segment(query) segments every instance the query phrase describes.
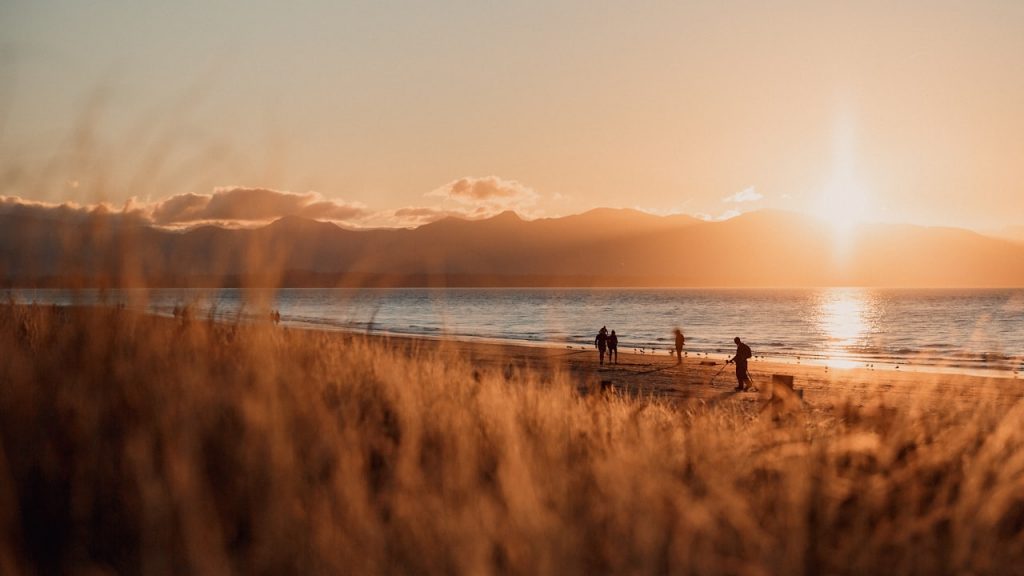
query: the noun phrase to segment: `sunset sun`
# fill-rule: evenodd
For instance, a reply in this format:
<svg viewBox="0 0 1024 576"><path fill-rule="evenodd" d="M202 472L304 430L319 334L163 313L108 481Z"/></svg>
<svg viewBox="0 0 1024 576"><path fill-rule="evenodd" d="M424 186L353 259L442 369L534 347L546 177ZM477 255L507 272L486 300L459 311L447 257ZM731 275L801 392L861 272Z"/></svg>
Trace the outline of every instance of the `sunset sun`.
<svg viewBox="0 0 1024 576"><path fill-rule="evenodd" d="M815 214L828 225L832 227L837 234L847 234L857 225L863 223L869 216L865 191L852 179L843 179L827 187L821 195Z"/></svg>

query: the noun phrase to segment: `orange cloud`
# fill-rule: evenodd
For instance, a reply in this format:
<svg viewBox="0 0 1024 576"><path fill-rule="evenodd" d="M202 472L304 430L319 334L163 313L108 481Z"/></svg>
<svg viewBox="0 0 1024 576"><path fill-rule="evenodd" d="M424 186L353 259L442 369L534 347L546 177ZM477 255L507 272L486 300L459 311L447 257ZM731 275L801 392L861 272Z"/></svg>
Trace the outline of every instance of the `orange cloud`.
<svg viewBox="0 0 1024 576"><path fill-rule="evenodd" d="M10 215L23 218L45 218L54 220L77 221L92 217L106 218L113 222L120 221L133 224L144 224L150 222L146 211L136 206L130 201L121 209L117 209L106 203L102 203L91 205L81 205L71 202L67 202L58 204L21 198L16 196L0 196L0 215Z"/></svg>
<svg viewBox="0 0 1024 576"><path fill-rule="evenodd" d="M11 214L24 217L32 216L68 219L77 219L93 216L108 217L115 220L125 220L138 224L152 224L162 226L179 226L209 223L231 226L263 223L286 216L299 216L312 219L345 222L363 219L369 215L368 209L359 204L328 200L314 192L300 194L257 188L228 187L214 189L213 194L179 194L154 203L140 204L133 197L119 209L104 203L89 205L80 205L72 203L55 204L30 200L12 196L0 196L0 214Z"/></svg>
<svg viewBox="0 0 1024 576"><path fill-rule="evenodd" d="M387 212L381 213L380 218L390 226L409 228L419 226L440 220L446 217L454 217L472 219L480 217L477 210L453 209L447 209L438 207L416 206L410 206Z"/></svg>
<svg viewBox="0 0 1024 576"><path fill-rule="evenodd" d="M537 193L528 187L516 181L502 179L496 176L489 176L484 178L464 177L449 183L427 194L429 196L436 196L455 200L466 203L489 202L500 201L533 202L538 197Z"/></svg>
<svg viewBox="0 0 1024 576"><path fill-rule="evenodd" d="M188 193L173 196L155 205L152 211L153 222L164 225L193 223L207 221L252 222L271 220L286 216L298 216L321 220L348 221L366 216L369 212L361 205L327 200L317 193L298 194L261 188L223 187L215 189L210 195Z"/></svg>
<svg viewBox="0 0 1024 576"><path fill-rule="evenodd" d="M173 196L157 204L152 213L153 220L158 223L190 222L201 218L201 214L210 201L210 196L188 193Z"/></svg>
<svg viewBox="0 0 1024 576"><path fill-rule="evenodd" d="M439 188L427 193L426 197L435 197L454 202L464 207L466 217L487 217L509 209L523 214L529 214L539 198L539 194L527 186L513 180L506 180L493 175L486 177L464 177L450 182Z"/></svg>

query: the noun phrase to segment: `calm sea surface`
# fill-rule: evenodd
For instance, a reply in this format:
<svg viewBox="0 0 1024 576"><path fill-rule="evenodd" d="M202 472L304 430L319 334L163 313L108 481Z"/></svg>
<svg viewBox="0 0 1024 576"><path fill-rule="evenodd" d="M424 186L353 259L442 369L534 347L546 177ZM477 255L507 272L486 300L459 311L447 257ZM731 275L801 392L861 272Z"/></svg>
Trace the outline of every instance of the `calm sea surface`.
<svg viewBox="0 0 1024 576"><path fill-rule="evenodd" d="M283 325L423 336L442 336L555 346L592 347L594 337L601 325L617 331L621 352L667 355L672 345L672 329L678 326L685 332L687 352L717 356L733 352L732 338L739 335L758 355L795 362L825 363L838 367L874 365L879 368L930 369L945 371L1024 372L1024 290L887 290L851 289L784 290L579 289L283 289L272 295L270 305L280 312ZM266 317L237 290L72 291L60 290L12 290L9 295L21 303L58 304L120 303L159 314L171 314L173 307L188 304L225 322Z"/></svg>

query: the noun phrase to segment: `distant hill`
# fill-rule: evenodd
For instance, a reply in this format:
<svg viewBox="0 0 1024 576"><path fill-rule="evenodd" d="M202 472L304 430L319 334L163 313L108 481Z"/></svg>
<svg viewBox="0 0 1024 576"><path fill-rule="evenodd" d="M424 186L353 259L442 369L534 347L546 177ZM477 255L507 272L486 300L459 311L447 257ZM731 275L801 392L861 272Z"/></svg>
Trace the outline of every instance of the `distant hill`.
<svg viewBox="0 0 1024 576"><path fill-rule="evenodd" d="M1016 243L1024 244L1024 225L1020 226L1007 226L992 234L993 236L1012 241Z"/></svg>
<svg viewBox="0 0 1024 576"><path fill-rule="evenodd" d="M527 221L510 211L482 221L448 218L413 229L350 230L328 223L289 216L258 229L233 229L205 226L181 232L160 229L108 215L92 215L87 218L19 212L0 215L0 282L7 286L692 286L730 286L740 287L853 285L924 287L949 286L1024 286L1024 246L960 229L896 225L866 225L855 231L845 244L838 243L829 227L812 218L788 212L760 211L719 222L706 222L686 216L657 216L632 210L599 209L576 215Z"/></svg>

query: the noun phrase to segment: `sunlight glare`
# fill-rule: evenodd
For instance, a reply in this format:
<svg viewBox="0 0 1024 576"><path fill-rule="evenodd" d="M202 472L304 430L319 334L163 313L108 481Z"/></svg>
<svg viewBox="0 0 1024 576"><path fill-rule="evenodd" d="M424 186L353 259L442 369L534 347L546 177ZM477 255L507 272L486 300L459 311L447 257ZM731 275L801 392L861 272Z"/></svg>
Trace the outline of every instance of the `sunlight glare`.
<svg viewBox="0 0 1024 576"><path fill-rule="evenodd" d="M866 203L863 188L857 185L851 177L845 174L842 179L832 183L823 193L818 211L818 215L830 226L837 236L847 236L856 225L864 221L866 214Z"/></svg>
<svg viewBox="0 0 1024 576"><path fill-rule="evenodd" d="M846 357L851 348L863 345L869 331L869 315L871 304L864 290L853 288L838 288L827 290L819 300L817 319L820 331L827 339L826 351L827 357L825 364L834 368L852 368L856 366L855 362Z"/></svg>
<svg viewBox="0 0 1024 576"><path fill-rule="evenodd" d="M821 326L825 334L833 344L844 347L855 344L867 330L867 324L865 318L866 303L860 290L847 288L831 290L826 295L820 307L819 318Z"/></svg>
<svg viewBox="0 0 1024 576"><path fill-rule="evenodd" d="M834 231L836 238L842 242L848 241L852 229L868 216L868 201L866 189L860 181L855 168L855 135L852 121L849 113L840 113L833 135L833 163L831 175L819 198L815 213Z"/></svg>

